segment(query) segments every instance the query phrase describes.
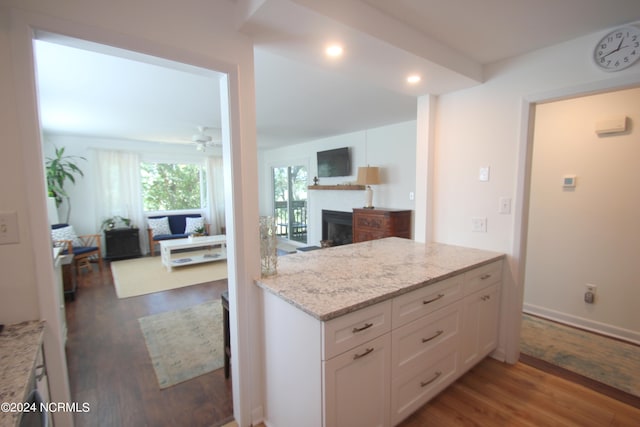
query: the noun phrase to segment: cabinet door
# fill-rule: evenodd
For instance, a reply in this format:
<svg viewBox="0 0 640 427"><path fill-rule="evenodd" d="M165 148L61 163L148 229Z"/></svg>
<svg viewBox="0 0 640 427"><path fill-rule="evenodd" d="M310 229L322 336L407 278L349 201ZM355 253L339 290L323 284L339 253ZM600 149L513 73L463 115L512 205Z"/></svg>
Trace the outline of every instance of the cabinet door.
<svg viewBox="0 0 640 427"><path fill-rule="evenodd" d="M389 426L390 394L390 359L391 353L390 349L391 341L390 334L388 333L333 358L323 363L324 375L325 427L378 427Z"/></svg>
<svg viewBox="0 0 640 427"><path fill-rule="evenodd" d="M465 300L463 331L462 365L463 371L468 369L495 349L497 345L498 333L499 301L499 283L485 288L466 297Z"/></svg>

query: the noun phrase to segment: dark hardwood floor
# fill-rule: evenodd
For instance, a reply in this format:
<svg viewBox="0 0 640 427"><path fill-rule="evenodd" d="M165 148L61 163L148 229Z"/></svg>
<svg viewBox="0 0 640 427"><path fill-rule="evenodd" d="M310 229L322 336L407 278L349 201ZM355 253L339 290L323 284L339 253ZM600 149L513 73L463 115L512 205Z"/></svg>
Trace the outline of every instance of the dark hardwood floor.
<svg viewBox="0 0 640 427"><path fill-rule="evenodd" d="M74 301L66 300L68 335L66 350L72 401L90 404L90 412L75 414L75 426L218 426L232 418L231 379L225 379L223 368L163 390L159 388L137 318L147 315L184 308L209 300L218 299L227 286L226 280L222 280L159 293L124 299L118 299L115 293L108 261L102 273L95 267L92 273L81 273L78 277L78 288Z"/></svg>

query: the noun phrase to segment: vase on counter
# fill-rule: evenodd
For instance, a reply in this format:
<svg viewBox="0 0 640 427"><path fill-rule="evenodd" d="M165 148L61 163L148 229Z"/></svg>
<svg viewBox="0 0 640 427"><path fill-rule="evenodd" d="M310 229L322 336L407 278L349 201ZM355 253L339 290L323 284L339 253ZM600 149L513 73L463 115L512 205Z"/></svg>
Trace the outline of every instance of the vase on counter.
<svg viewBox="0 0 640 427"><path fill-rule="evenodd" d="M277 250L276 227L276 222L274 216L260 216L260 245L261 267L261 275L264 277L276 274L277 270Z"/></svg>

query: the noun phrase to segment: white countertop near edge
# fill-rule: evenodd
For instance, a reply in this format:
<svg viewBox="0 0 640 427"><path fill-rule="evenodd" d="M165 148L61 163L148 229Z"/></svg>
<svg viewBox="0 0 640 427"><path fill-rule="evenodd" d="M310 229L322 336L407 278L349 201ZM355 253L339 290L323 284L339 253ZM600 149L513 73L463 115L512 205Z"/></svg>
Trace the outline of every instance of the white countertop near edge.
<svg viewBox="0 0 640 427"><path fill-rule="evenodd" d="M411 240L394 237L293 254L278 257L277 275L256 279L256 284L265 290L278 296L319 320L326 321L413 290L503 258L504 254L483 250L436 243L423 244Z"/></svg>

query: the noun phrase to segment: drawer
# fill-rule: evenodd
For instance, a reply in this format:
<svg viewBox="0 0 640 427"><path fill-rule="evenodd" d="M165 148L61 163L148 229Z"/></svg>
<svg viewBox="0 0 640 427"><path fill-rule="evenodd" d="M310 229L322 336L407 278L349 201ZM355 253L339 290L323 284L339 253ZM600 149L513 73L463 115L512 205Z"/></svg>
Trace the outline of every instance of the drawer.
<svg viewBox="0 0 640 427"><path fill-rule="evenodd" d="M392 380L391 401L391 416L392 426L397 424L427 402L454 381L457 374L458 366L458 352L454 348L452 351L434 360L429 365L395 378Z"/></svg>
<svg viewBox="0 0 640 427"><path fill-rule="evenodd" d="M393 375L401 375L411 370L417 365L424 365L442 353L446 353L459 346L462 321L463 301L458 301L443 308L433 313L392 331L392 369Z"/></svg>
<svg viewBox="0 0 640 427"><path fill-rule="evenodd" d="M462 296L462 289L463 275L459 275L424 287L403 295L397 297L393 299L393 310L392 317L393 327L396 328L433 312L461 298Z"/></svg>
<svg viewBox="0 0 640 427"><path fill-rule="evenodd" d="M387 226L385 217L380 215L368 215L358 214L355 219L356 223L353 225L357 228L364 228L376 230L384 230Z"/></svg>
<svg viewBox="0 0 640 427"><path fill-rule="evenodd" d="M384 302L376 304L322 323L323 337L323 360L327 360L352 348L362 344L383 334L391 331L391 301L384 301Z"/></svg>
<svg viewBox="0 0 640 427"><path fill-rule="evenodd" d="M502 261L499 261L483 266L467 272L464 275L464 294L468 295L485 287L501 281L502 277Z"/></svg>

